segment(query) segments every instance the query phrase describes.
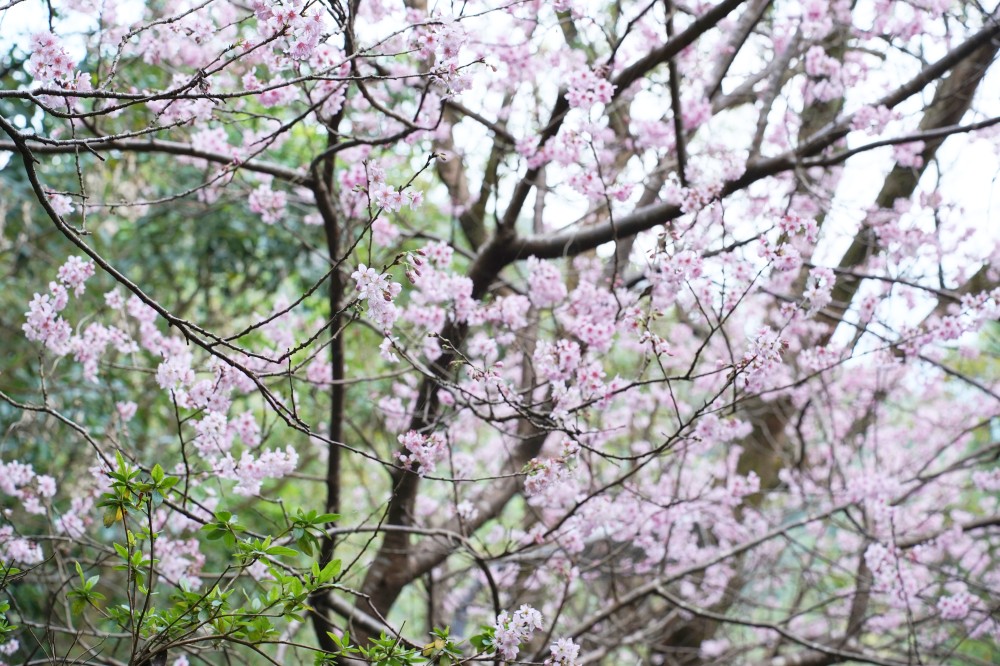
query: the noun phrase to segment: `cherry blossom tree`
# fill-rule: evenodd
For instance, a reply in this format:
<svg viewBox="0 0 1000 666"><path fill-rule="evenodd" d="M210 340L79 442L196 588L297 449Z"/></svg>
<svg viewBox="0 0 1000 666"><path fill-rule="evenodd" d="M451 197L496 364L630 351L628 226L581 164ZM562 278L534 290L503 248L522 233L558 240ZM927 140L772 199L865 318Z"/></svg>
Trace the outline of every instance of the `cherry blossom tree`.
<svg viewBox="0 0 1000 666"><path fill-rule="evenodd" d="M989 170L997 170L999 7L986 0L510 0L292 0L123 2L119 0L10 0L0 6L0 99L5 361L0 370L0 662L38 664L348 663L743 664L984 664L1000 659L1000 383L996 321L1000 316L1000 240Z"/></svg>

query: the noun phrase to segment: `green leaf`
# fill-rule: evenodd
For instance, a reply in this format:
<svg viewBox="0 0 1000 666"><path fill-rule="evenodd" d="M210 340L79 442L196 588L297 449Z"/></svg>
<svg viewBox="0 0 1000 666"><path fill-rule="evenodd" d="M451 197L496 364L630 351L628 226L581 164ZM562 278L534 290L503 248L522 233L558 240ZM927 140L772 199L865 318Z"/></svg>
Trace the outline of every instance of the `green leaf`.
<svg viewBox="0 0 1000 666"><path fill-rule="evenodd" d="M341 570L341 560L336 559L330 561L328 564L324 566L318 578L321 583L325 583L338 576Z"/></svg>
<svg viewBox="0 0 1000 666"><path fill-rule="evenodd" d="M269 555L278 556L294 557L299 555L299 552L290 548L282 546L272 546L265 549L264 552Z"/></svg>
<svg viewBox="0 0 1000 666"><path fill-rule="evenodd" d="M316 517L310 521L314 524L322 524L331 523L335 522L339 520L341 516L339 514L327 513L328 514L323 514Z"/></svg>
<svg viewBox="0 0 1000 666"><path fill-rule="evenodd" d="M494 632L495 630L491 627L484 625L482 633L473 636L469 638L469 641L478 652L486 652L490 653L495 651L495 648L493 644Z"/></svg>

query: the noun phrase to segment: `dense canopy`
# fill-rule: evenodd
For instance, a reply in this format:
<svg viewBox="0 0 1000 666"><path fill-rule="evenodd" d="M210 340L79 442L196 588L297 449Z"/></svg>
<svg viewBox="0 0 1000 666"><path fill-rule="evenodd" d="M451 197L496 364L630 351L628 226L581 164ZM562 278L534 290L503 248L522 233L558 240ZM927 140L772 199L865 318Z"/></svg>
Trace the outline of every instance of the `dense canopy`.
<svg viewBox="0 0 1000 666"><path fill-rule="evenodd" d="M155 0L0 0L0 341L0 664L417 664L497 663L726 665L983 664L1000 662L1000 188L999 11L996 0Z"/></svg>

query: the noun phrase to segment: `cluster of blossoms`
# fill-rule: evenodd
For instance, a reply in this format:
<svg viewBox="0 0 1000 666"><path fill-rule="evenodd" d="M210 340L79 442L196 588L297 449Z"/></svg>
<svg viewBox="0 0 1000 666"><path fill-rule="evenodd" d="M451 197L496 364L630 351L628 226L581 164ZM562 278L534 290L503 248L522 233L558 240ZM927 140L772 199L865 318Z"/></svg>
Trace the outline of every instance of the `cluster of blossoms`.
<svg viewBox="0 0 1000 666"><path fill-rule="evenodd" d="M248 204L251 211L260 215L263 222L270 225L280 220L284 214L287 203L287 194L281 190L272 190L268 184L261 184L249 194Z"/></svg>
<svg viewBox="0 0 1000 666"><path fill-rule="evenodd" d="M335 114L342 108L346 98L347 86L337 79L342 79L348 76L350 72L350 66L349 61L341 50L329 44L319 44L308 62L313 71L323 73L330 78L321 80L316 82L316 95L324 100L321 109L324 114L329 115Z"/></svg>
<svg viewBox="0 0 1000 666"><path fill-rule="evenodd" d="M439 16L426 17L416 10L409 10L407 18L410 24L418 26L414 32L410 40L412 48L416 49L422 57L427 59L434 58L439 62L453 61L458 58L461 49L466 40L466 35L458 22L444 20Z"/></svg>
<svg viewBox="0 0 1000 666"><path fill-rule="evenodd" d="M987 492L1000 492L1000 468L995 468L988 471L977 471L972 474L972 481L977 487Z"/></svg>
<svg viewBox="0 0 1000 666"><path fill-rule="evenodd" d="M571 129L567 129L557 136L540 146L538 137L532 136L523 138L518 141L516 147L518 153L526 158L527 168L537 168L545 164L553 162L565 167L582 164L588 153L588 142L584 137L583 132ZM591 138L595 139L594 135L600 133L591 127ZM580 187L574 184L574 188L578 191L582 191Z"/></svg>
<svg viewBox="0 0 1000 666"><path fill-rule="evenodd" d="M778 216L777 226L784 234L793 235L801 235L810 243L816 243L819 229L815 219L804 217L786 212Z"/></svg>
<svg viewBox="0 0 1000 666"><path fill-rule="evenodd" d="M962 620L968 617L973 608L981 605L979 599L968 592L967 586L960 583L955 585L954 593L949 595L942 596L938 601L937 606L942 619L949 620Z"/></svg>
<svg viewBox="0 0 1000 666"><path fill-rule="evenodd" d="M126 332L113 326L106 326L93 321L79 335L73 335L71 325L59 314L68 304L68 287L72 289L75 296L80 297L85 291L85 281L94 274L94 263L75 256L70 258L58 271L59 283L53 282L49 284L50 294L45 295L35 294L25 315L27 320L22 329L28 339L41 342L51 351L60 357L73 352L75 360L83 365L84 375L89 381L97 381L98 363L108 345L113 346L121 353L132 353L139 348Z"/></svg>
<svg viewBox="0 0 1000 666"><path fill-rule="evenodd" d="M618 376L607 383L599 355L609 350L623 318L621 312L632 298L623 291L611 291L603 284L602 269L589 260L574 261L582 279L578 286L569 293L562 274L555 263L531 257L527 260L528 278L527 295L509 293L482 304L472 298L472 284L469 278L443 270L451 260L451 251L443 251L441 243L432 243L418 253L425 259L412 273L416 288L401 316L402 320L426 330L423 353L430 362L442 353L436 337L448 320L490 328L469 337L467 376L460 390L474 400L513 405L524 399L516 388L517 382L499 356L503 349L517 340L517 332L527 326L533 305L539 310L552 308L553 317L570 334L558 341L539 340L531 356L539 379L552 383L553 396L561 414L574 405L591 400L603 406L622 384ZM392 341L383 341L382 355L394 363ZM408 394L408 390L400 388L397 395Z"/></svg>
<svg viewBox="0 0 1000 666"><path fill-rule="evenodd" d="M620 202L626 201L631 196L632 186L626 183L610 184L605 184L597 172L589 169L572 175L567 181L569 185L592 201L600 201L608 199Z"/></svg>
<svg viewBox="0 0 1000 666"><path fill-rule="evenodd" d="M212 128L204 128L192 134L190 141L192 147L195 151L235 156L235 152L234 148L230 143L225 128L221 127L216 127Z"/></svg>
<svg viewBox="0 0 1000 666"><path fill-rule="evenodd" d="M386 331L391 330L398 316L398 312L393 300L401 292L401 284L390 281L390 277L386 274L380 274L373 268L368 267L364 264L360 264L357 270L353 272L351 276L356 282L356 288L359 300L366 300L368 304L368 315L379 327Z"/></svg>
<svg viewBox="0 0 1000 666"><path fill-rule="evenodd" d="M321 12L315 11L307 15L305 10L306 4L300 0L286 0L279 2L264 0L255 0L250 4L259 23L259 30L267 36L282 35L285 43L284 52L293 60L308 60L317 47L324 32L323 16Z"/></svg>
<svg viewBox="0 0 1000 666"><path fill-rule="evenodd" d="M833 28L834 22L850 22L850 2L846 0L807 0L800 4L801 20L800 27L804 34L811 38L822 38L829 34Z"/></svg>
<svg viewBox="0 0 1000 666"><path fill-rule="evenodd" d="M372 217L373 208L388 212L399 212L405 205L416 211L423 203L423 194L411 187L398 190L387 183L385 169L379 162L369 159L371 149L365 146L345 150L345 158L351 163L347 168L338 170L337 178L340 185L340 204L348 216L363 218ZM392 222L379 215L373 220L373 233L376 237L376 244L385 244L398 236L398 231Z"/></svg>
<svg viewBox="0 0 1000 666"><path fill-rule="evenodd" d="M752 340L738 367L741 372L741 379L745 388L751 391L760 391L769 383L778 381L775 371L781 366L781 357L788 344L779 334L768 327L760 329Z"/></svg>
<svg viewBox="0 0 1000 666"><path fill-rule="evenodd" d="M250 496L258 494L264 480L271 478L280 478L294 471L298 464L298 453L290 444L283 451L276 448L262 451L256 458L248 451L244 450L239 461L235 460L230 452L217 461L215 471L220 478L238 481L233 491L239 495Z"/></svg>
<svg viewBox="0 0 1000 666"><path fill-rule="evenodd" d="M902 552L898 546L891 544L887 546L881 543L873 543L864 553L866 564L872 573L874 591L887 594L890 603L905 605L930 583L929 578L925 569L913 565L913 560L918 558L920 554L909 554Z"/></svg>
<svg viewBox="0 0 1000 666"><path fill-rule="evenodd" d="M68 305L67 287L71 288L77 297L85 292L85 281L95 273L94 263L73 255L60 269L57 275L60 283L53 282L49 284L49 294L43 295L36 293L29 304L29 308L25 315L27 320L22 329L29 340L41 342L54 353L61 356L72 352L72 329L67 321L58 314Z"/></svg>
<svg viewBox="0 0 1000 666"><path fill-rule="evenodd" d="M72 335L72 329L67 321L60 316L59 312L64 308L68 301L65 288L55 283L50 283L51 294L43 295L36 293L29 304L29 308L25 315L27 320L22 329L29 340L40 342L57 355L64 355L70 352L69 342Z"/></svg>
<svg viewBox="0 0 1000 666"><path fill-rule="evenodd" d="M690 250L679 250L672 254L665 252L658 252L650 261L647 276L652 285L653 306L659 310L668 307L674 303L685 287L702 276L703 272L703 260L698 254Z"/></svg>
<svg viewBox="0 0 1000 666"><path fill-rule="evenodd" d="M923 165L923 159L922 154L925 148L924 141L910 141L912 142L901 143L894 146L894 158L899 166L917 169Z"/></svg>
<svg viewBox="0 0 1000 666"><path fill-rule="evenodd" d="M571 440L567 440L563 445L558 457L542 459L535 458L530 461L527 467L527 476L525 480L525 493L528 498L541 499L541 504L551 503L546 495L551 491L571 477L571 471L569 466L579 451L579 445Z"/></svg>
<svg viewBox="0 0 1000 666"><path fill-rule="evenodd" d="M720 183L714 183L697 184L687 187L677 187L674 197L679 201L681 210L686 213L695 213L707 208L720 198Z"/></svg>
<svg viewBox="0 0 1000 666"><path fill-rule="evenodd" d="M795 246L790 243L771 243L764 240L757 249L761 259L771 264L775 271L789 275L794 275L796 271L802 267L802 253Z"/></svg>
<svg viewBox="0 0 1000 666"><path fill-rule="evenodd" d="M434 247L433 243L416 254L420 264L407 271L408 275L417 288L403 316L407 321L432 331L439 331L449 317L460 322L468 321L479 312L479 303L472 298L472 282L468 278L443 269L445 265L442 261L450 261L450 256ZM436 339L429 337L427 351L432 359L440 354ZM423 258L430 258L429 262Z"/></svg>
<svg viewBox="0 0 1000 666"><path fill-rule="evenodd" d="M807 316L812 315L824 309L832 301L832 290L835 284L835 275L831 269L823 267L818 267L810 270L808 281L803 295L808 301L809 305Z"/></svg>
<svg viewBox="0 0 1000 666"><path fill-rule="evenodd" d="M17 651L20 646L18 639L11 639L0 644L0 654L11 656ZM4 666L4 662L0 659L0 666Z"/></svg>
<svg viewBox="0 0 1000 666"><path fill-rule="evenodd" d="M852 129L865 132L870 135L877 135L883 132L888 124L897 117L898 114L892 110L884 106L866 106L857 110L853 115L851 119L852 123Z"/></svg>
<svg viewBox="0 0 1000 666"><path fill-rule="evenodd" d="M373 189L373 196L375 201L378 206L387 210L394 212L400 211L404 204L408 204L412 210L416 210L422 202L422 195L418 192L411 190L405 193L398 191L384 183L378 183Z"/></svg>
<svg viewBox="0 0 1000 666"><path fill-rule="evenodd" d="M72 198L66 195L60 194L50 194L49 201L53 209L58 214L56 215L65 216L71 214L75 209Z"/></svg>
<svg viewBox="0 0 1000 666"><path fill-rule="evenodd" d="M193 367L193 357L183 349L167 351L163 362L157 368L156 379L162 389L170 391L179 406L205 410L202 418L192 423L197 436L191 441L194 448L212 467L219 478L237 481L233 491L240 495L257 495L264 480L270 478L280 478L294 471L298 463L298 453L291 447L262 450L255 454L250 451L261 445L260 427L251 412L243 412L231 419L226 416L233 402L230 394L234 389L246 393L255 387L245 375L219 363L212 366L213 378L199 379ZM239 437L245 447L237 459L232 451L234 437Z"/></svg>
<svg viewBox="0 0 1000 666"><path fill-rule="evenodd" d="M551 262L544 261L534 257L529 257L526 263L528 273L528 287L529 297L533 305L539 308L551 307L562 302L567 297L567 290L560 272Z"/></svg>
<svg viewBox="0 0 1000 666"><path fill-rule="evenodd" d="M175 539L162 537L156 541L158 561L157 572L173 584L178 585L189 590L195 590L201 587L201 581L200 574L206 558L200 551L198 540L194 538L182 539Z"/></svg>
<svg viewBox="0 0 1000 666"><path fill-rule="evenodd" d="M570 74L568 83L567 100L572 108L580 108L588 110L596 104L610 104L615 88L607 79L599 76L590 70L583 69L575 71Z"/></svg>
<svg viewBox="0 0 1000 666"><path fill-rule="evenodd" d="M267 89L262 89L265 85L256 80L255 76L244 77L244 84L248 90L261 90L257 97L260 104L266 108L280 107L292 104L297 96L297 89L292 85L288 84L285 78L280 75L276 75L267 82Z"/></svg>
<svg viewBox="0 0 1000 666"><path fill-rule="evenodd" d="M826 102L843 96L846 82L842 65L838 59L828 56L823 48L819 46L812 46L806 54L805 61L805 71L811 78L806 85L805 99L808 104L813 101Z"/></svg>
<svg viewBox="0 0 1000 666"><path fill-rule="evenodd" d="M398 437L400 443L409 453L396 452L395 456L406 469L412 469L417 465L419 475L433 474L436 469L437 464L446 457L448 452L447 441L441 433L436 432L429 435L424 435L412 430Z"/></svg>
<svg viewBox="0 0 1000 666"><path fill-rule="evenodd" d="M496 651L506 660L510 661L515 659L519 652L520 645L531 640L535 630L542 628L542 617L540 612L527 605L523 605L511 615L504 610L497 616L493 625L494 632L493 645Z"/></svg>
<svg viewBox="0 0 1000 666"><path fill-rule="evenodd" d="M386 182L384 169L373 162L367 165L369 191L372 198L377 206L392 212L398 212L407 203L412 210L416 209L423 203L423 195L419 192L411 189L405 193L394 188Z"/></svg>
<svg viewBox="0 0 1000 666"><path fill-rule="evenodd" d="M72 498L70 508L57 518L55 526L58 533L65 534L73 538L78 538L84 535L87 528L94 522L90 514L94 506L94 498L91 494Z"/></svg>
<svg viewBox="0 0 1000 666"><path fill-rule="evenodd" d="M68 259L64 265L60 267L57 273L57 278L67 287L72 288L75 296L80 297L85 291L85 281L95 274L95 267L93 262L78 256L73 256Z"/></svg>
<svg viewBox="0 0 1000 666"><path fill-rule="evenodd" d="M236 481L234 491L241 495L258 494L264 479L282 477L294 470L298 463L298 453L292 448L264 450L255 454L250 451L261 444L260 426L251 412L246 411L232 418L227 416L232 404L231 391L250 392L256 386L246 374L220 362L211 363L212 378L201 378L195 368L195 357L180 338L164 336L156 327L157 313L134 296L125 301L118 291L108 292L103 300L113 313L127 313L138 326L138 342L122 329L92 321L80 334L73 335L69 323L58 314L67 304L70 288L77 296L84 293L86 280L94 274L94 263L72 256L58 271L59 282L50 283L50 295L35 295L26 314L27 322L23 328L28 339L39 341L59 355L71 354L82 365L85 377L96 382L97 365L109 344L122 354L136 353L143 349L160 358L154 374L156 384L171 395L179 408L203 410L201 418L191 422L196 434L192 441L193 448L210 465L219 478ZM78 503L59 519L58 530L77 536L89 520L86 514L92 507L92 501ZM284 349L292 344L289 332L273 322L264 333ZM33 496L49 496L48 477L37 477L37 489L17 488L27 503L29 490ZM137 408L133 401L118 402L117 410L123 425L134 416ZM243 452L235 456L231 450L236 436L243 442ZM248 359L251 368L256 362L263 370L267 361Z"/></svg>
<svg viewBox="0 0 1000 666"><path fill-rule="evenodd" d="M566 168L563 183L592 202L626 202L631 196L635 185L627 174L608 164L612 160L613 148L619 140L614 131L604 122L596 122L572 116L564 130L540 146L538 137L530 136L517 140L516 149L526 160L527 167L534 169L546 164L553 163ZM609 86L605 80L600 82Z"/></svg>
<svg viewBox="0 0 1000 666"><path fill-rule="evenodd" d="M26 65L28 72L42 83L57 81L67 82L75 79L75 63L54 35L50 33L37 33L31 37L31 55Z"/></svg>
<svg viewBox="0 0 1000 666"><path fill-rule="evenodd" d="M547 381L558 382L565 382L573 377L581 363L581 351L580 346L575 340L562 339L555 342L540 341L535 350L533 359L537 373Z"/></svg>
<svg viewBox="0 0 1000 666"><path fill-rule="evenodd" d="M32 465L13 461L6 463L0 461L0 492L15 498L22 503L24 510L32 514L44 514L46 510L41 501L43 498L48 499L54 497L56 493L56 483L54 478L48 475L37 475Z"/></svg>
<svg viewBox="0 0 1000 666"><path fill-rule="evenodd" d="M467 41L467 35L462 24L435 11L429 15L423 11L411 8L406 11L406 19L408 24L415 27L409 39L409 46L425 64L432 63L431 79L436 85L434 95L448 97L468 89L471 85L471 77L461 66L459 57L463 47Z"/></svg>
<svg viewBox="0 0 1000 666"><path fill-rule="evenodd" d="M44 558L41 546L28 539L15 535L12 525L0 526L0 561L7 562L18 562L31 565L41 562Z"/></svg>
<svg viewBox="0 0 1000 666"><path fill-rule="evenodd" d="M568 638L561 638L554 642L550 647L550 656L544 661L544 666L579 666L582 662L579 661L580 646Z"/></svg>

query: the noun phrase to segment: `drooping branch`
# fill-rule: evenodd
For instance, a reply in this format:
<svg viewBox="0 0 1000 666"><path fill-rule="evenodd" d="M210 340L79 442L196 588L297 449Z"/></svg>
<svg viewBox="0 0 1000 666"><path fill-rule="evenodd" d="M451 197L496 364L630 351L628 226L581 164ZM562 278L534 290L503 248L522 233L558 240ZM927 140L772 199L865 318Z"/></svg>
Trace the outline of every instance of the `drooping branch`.
<svg viewBox="0 0 1000 666"><path fill-rule="evenodd" d="M283 181L308 187L313 185L312 178L307 172L295 170L276 164L254 159L241 161L229 155L194 148L192 145L180 142L156 139L112 139L98 138L79 140L60 140L53 143L43 143L30 135L23 135L22 138L33 154L44 155L75 154L82 148L93 150L104 150L148 154L165 154L200 159L234 169L238 168L275 177ZM17 152L18 148L14 142L0 141L0 151Z"/></svg>

